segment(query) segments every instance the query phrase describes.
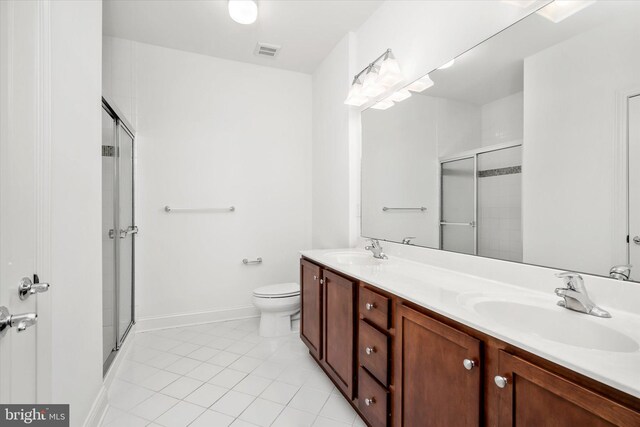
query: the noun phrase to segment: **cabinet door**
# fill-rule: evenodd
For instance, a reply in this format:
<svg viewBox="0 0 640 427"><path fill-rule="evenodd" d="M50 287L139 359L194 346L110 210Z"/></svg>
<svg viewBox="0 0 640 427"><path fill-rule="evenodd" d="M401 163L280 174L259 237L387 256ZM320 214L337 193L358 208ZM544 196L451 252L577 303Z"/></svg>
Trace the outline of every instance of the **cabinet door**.
<svg viewBox="0 0 640 427"><path fill-rule="evenodd" d="M324 318L325 334L325 343L324 362L330 374L346 395L353 400L354 367L355 363L354 352L355 308L355 294L356 284L345 278L324 270L323 275L325 294L325 314Z"/></svg>
<svg viewBox="0 0 640 427"><path fill-rule="evenodd" d="M499 426L529 426L566 427L587 426L592 427L615 426L640 426L640 414L548 371L501 350L499 357L499 375L490 379L499 390Z"/></svg>
<svg viewBox="0 0 640 427"><path fill-rule="evenodd" d="M396 386L400 396L396 399L395 420L394 425L406 427L477 426L481 425L481 392L480 341L401 304L398 309L398 315L395 364L397 373ZM472 361L473 365L464 366L465 359Z"/></svg>
<svg viewBox="0 0 640 427"><path fill-rule="evenodd" d="M312 355L319 361L322 357L322 294L321 271L320 267L305 260L301 260L301 326L300 330L301 338L309 348Z"/></svg>

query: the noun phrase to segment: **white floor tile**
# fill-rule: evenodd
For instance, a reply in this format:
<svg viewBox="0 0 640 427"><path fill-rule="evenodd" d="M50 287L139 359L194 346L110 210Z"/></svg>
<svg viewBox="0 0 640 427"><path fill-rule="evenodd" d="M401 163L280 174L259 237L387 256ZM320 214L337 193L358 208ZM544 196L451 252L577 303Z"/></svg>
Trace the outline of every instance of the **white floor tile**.
<svg viewBox="0 0 640 427"><path fill-rule="evenodd" d="M284 372L286 368L286 364L276 362L266 361L257 367L252 373L252 374L265 377L266 378L275 379Z"/></svg>
<svg viewBox="0 0 640 427"><path fill-rule="evenodd" d="M225 369L209 380L208 383L216 385L227 388L232 388L248 374L230 369Z"/></svg>
<svg viewBox="0 0 640 427"><path fill-rule="evenodd" d="M256 425L245 421L240 419L236 419L231 425L230 427L257 427Z"/></svg>
<svg viewBox="0 0 640 427"><path fill-rule="evenodd" d="M249 395L233 391L230 391L212 405L209 409L235 417L237 417L252 403L255 398Z"/></svg>
<svg viewBox="0 0 640 427"><path fill-rule="evenodd" d="M271 383L273 380L262 377L251 375L249 375L243 379L235 386L234 386L233 390L255 396L259 396Z"/></svg>
<svg viewBox="0 0 640 427"><path fill-rule="evenodd" d="M177 399L157 393L144 401L132 409L130 412L135 415L148 420L153 421L180 401L177 400Z"/></svg>
<svg viewBox="0 0 640 427"><path fill-rule="evenodd" d="M267 427L271 425L282 411L285 406L273 402L258 398L250 404L245 411L240 415L240 419L257 425L263 427Z"/></svg>
<svg viewBox="0 0 640 427"><path fill-rule="evenodd" d="M200 347L200 348L188 354L187 357L201 361L206 361L216 355L220 351L209 347Z"/></svg>
<svg viewBox="0 0 640 427"><path fill-rule="evenodd" d="M260 359L254 358L247 356L242 356L237 360L229 366L232 370L233 369L244 372L249 373L256 369L260 365L264 362Z"/></svg>
<svg viewBox="0 0 640 427"><path fill-rule="evenodd" d="M287 405L300 388L297 386L277 381L274 381L263 391L260 397L280 404Z"/></svg>
<svg viewBox="0 0 640 427"><path fill-rule="evenodd" d="M149 421L145 419L136 416L128 413L125 413L109 424L105 424L105 426L110 427L143 427L147 425Z"/></svg>
<svg viewBox="0 0 640 427"><path fill-rule="evenodd" d="M158 371L157 373L152 375L141 383L142 386L157 392L164 388L173 382L180 378L180 376L176 374L170 372L164 371Z"/></svg>
<svg viewBox="0 0 640 427"><path fill-rule="evenodd" d="M294 408L286 407L278 417L271 427L311 427L316 417L314 414L313 414L295 409Z"/></svg>
<svg viewBox="0 0 640 427"><path fill-rule="evenodd" d="M208 381L225 368L205 362L196 367L196 368L185 374L185 376L203 381Z"/></svg>
<svg viewBox="0 0 640 427"><path fill-rule="evenodd" d="M244 341L237 341L230 345L226 348L226 351L234 353L243 355L253 348L256 344Z"/></svg>
<svg viewBox="0 0 640 427"><path fill-rule="evenodd" d="M302 386L310 377L313 372L308 370L297 368L291 369L285 369L282 373L277 379L280 381L295 385Z"/></svg>
<svg viewBox="0 0 640 427"><path fill-rule="evenodd" d="M364 421L358 416L356 416L356 419L353 424L354 427L368 427Z"/></svg>
<svg viewBox="0 0 640 427"><path fill-rule="evenodd" d="M134 407L154 394L154 392L145 388L131 384L126 387L122 387L110 390L108 396L109 404L121 410L127 411Z"/></svg>
<svg viewBox="0 0 640 427"><path fill-rule="evenodd" d="M188 340L188 342L199 345L203 346L209 343L214 340L214 337L210 335L204 334L196 334Z"/></svg>
<svg viewBox="0 0 640 427"><path fill-rule="evenodd" d="M356 416L356 412L346 400L344 397L332 394L329 398L320 412L319 415L323 417L329 418L346 423L351 424L355 421Z"/></svg>
<svg viewBox="0 0 640 427"><path fill-rule="evenodd" d="M181 377L166 387L161 390L161 393L179 399L183 399L194 391L198 388L204 383L201 381L186 377Z"/></svg>
<svg viewBox="0 0 640 427"><path fill-rule="evenodd" d="M223 337L210 337L212 338L207 344L208 347L217 348L215 349L223 350L227 349L233 345L238 343L238 341L229 338Z"/></svg>
<svg viewBox="0 0 640 427"><path fill-rule="evenodd" d="M166 427L186 427L205 411L205 409L197 405L181 401L155 420L156 423Z"/></svg>
<svg viewBox="0 0 640 427"><path fill-rule="evenodd" d="M191 358L183 357L172 364L163 369L180 375L184 375L192 370L201 364L202 362Z"/></svg>
<svg viewBox="0 0 640 427"><path fill-rule="evenodd" d="M116 377L139 385L141 381L142 381L160 370L158 368L152 367L145 364L136 362L129 360L125 360L119 368Z"/></svg>
<svg viewBox="0 0 640 427"><path fill-rule="evenodd" d="M330 393L334 388L334 384L323 371L316 371L312 372L310 376L304 384L305 387L309 387L313 388Z"/></svg>
<svg viewBox="0 0 640 427"><path fill-rule="evenodd" d="M169 350L170 353L176 354L181 356L185 356L201 347L201 346L187 342L185 342Z"/></svg>
<svg viewBox="0 0 640 427"><path fill-rule="evenodd" d="M301 410L313 413L318 414L331 394L324 392L312 388L302 387L296 394L290 402L288 406Z"/></svg>
<svg viewBox="0 0 640 427"><path fill-rule="evenodd" d="M168 366L180 359L182 357L175 354L169 353L164 353L164 352L146 362L150 366L157 367L155 368L163 369Z"/></svg>
<svg viewBox="0 0 640 427"><path fill-rule="evenodd" d="M185 401L196 404L203 407L207 408L214 404L218 400L226 393L228 392L228 389L221 387L209 384L204 384L184 398Z"/></svg>
<svg viewBox="0 0 640 427"><path fill-rule="evenodd" d="M240 355L232 353L226 351L222 351L214 350L218 353L211 357L208 362L219 366L226 367L230 365L238 359Z"/></svg>
<svg viewBox="0 0 640 427"><path fill-rule="evenodd" d="M218 412L208 410L198 417L189 427L227 427L233 422L235 418Z"/></svg>
<svg viewBox="0 0 640 427"><path fill-rule="evenodd" d="M314 421L313 427L349 427L352 425L324 417L318 417L315 422Z"/></svg>

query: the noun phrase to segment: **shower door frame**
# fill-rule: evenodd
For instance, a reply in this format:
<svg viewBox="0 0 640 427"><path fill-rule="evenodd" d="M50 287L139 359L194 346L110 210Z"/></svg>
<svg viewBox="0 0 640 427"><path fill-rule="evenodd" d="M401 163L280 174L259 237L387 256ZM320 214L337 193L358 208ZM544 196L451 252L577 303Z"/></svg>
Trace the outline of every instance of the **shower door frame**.
<svg viewBox="0 0 640 427"><path fill-rule="evenodd" d="M120 339L120 315L121 311L120 302L120 179L120 163L119 159L120 145L120 129L124 130L131 138L132 142L131 175L131 212L132 224L136 224L135 217L135 151L136 147L135 130L120 111L103 96L102 101L102 109L113 119L114 133L114 144L117 154L113 171L112 179L114 191L114 202L113 206L114 214L114 246L113 250L114 262L114 305L113 316L115 336L115 346L108 357L103 362L103 375L106 375L121 347L135 323L135 246L136 234L131 234L131 319Z"/></svg>
<svg viewBox="0 0 640 427"><path fill-rule="evenodd" d="M471 226L474 230L474 251L471 255L478 255L478 159L479 155L511 148L524 146L521 141L496 144L486 147L482 147L472 150L468 150L454 156L444 157L439 159L439 185L440 191L439 204L440 204L438 225L439 227L439 249L444 251L443 246L443 226ZM444 208L443 198L444 194L442 186L443 182L442 177L442 168L443 164L467 159L474 159L474 178L473 182L474 188L474 203L473 222L468 225L461 223L448 223L443 220L443 206Z"/></svg>

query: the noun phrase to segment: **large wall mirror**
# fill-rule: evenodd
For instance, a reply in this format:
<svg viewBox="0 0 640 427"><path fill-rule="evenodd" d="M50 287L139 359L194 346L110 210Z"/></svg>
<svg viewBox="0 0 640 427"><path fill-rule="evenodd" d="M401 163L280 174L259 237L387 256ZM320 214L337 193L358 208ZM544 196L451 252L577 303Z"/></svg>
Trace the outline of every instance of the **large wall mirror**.
<svg viewBox="0 0 640 427"><path fill-rule="evenodd" d="M640 1L597 1L568 16L553 16L545 7L421 78L422 87L431 86L384 110L370 108L362 112L362 236L500 259L609 276L612 266L632 263L631 279L640 281Z"/></svg>

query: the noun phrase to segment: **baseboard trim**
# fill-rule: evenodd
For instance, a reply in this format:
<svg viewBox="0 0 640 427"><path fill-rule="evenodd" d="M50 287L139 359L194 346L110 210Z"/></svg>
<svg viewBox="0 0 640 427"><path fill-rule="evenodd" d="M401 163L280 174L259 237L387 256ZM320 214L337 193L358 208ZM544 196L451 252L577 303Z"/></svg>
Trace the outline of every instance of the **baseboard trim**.
<svg viewBox="0 0 640 427"><path fill-rule="evenodd" d="M189 313L180 313L161 316L151 316L138 319L136 323L137 328L137 332L142 332L161 329L177 327L189 326L207 323L234 320L257 317L259 316L259 311L252 305L250 306L243 306L224 309L201 312Z"/></svg>
<svg viewBox="0 0 640 427"><path fill-rule="evenodd" d="M102 420L105 416L108 404L107 390L105 386L101 385L100 389L96 398L83 425L85 427L96 427L100 426Z"/></svg>

